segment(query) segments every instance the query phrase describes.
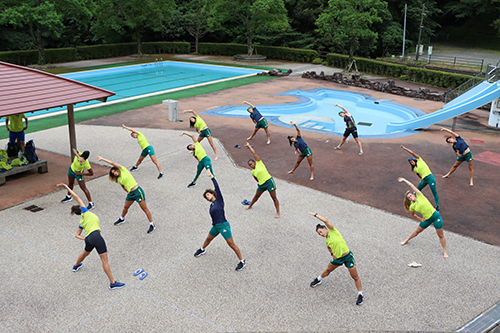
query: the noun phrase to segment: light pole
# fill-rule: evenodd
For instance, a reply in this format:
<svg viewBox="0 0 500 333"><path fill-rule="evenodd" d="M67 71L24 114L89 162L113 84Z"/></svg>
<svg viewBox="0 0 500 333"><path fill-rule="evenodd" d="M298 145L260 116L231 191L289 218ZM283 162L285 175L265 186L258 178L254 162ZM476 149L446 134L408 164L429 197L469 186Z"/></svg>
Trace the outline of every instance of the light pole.
<svg viewBox="0 0 500 333"><path fill-rule="evenodd" d="M404 25L403 39L402 56L402 61L406 60L405 59L405 42L406 26L406 22L407 8L407 4L405 4L405 8Z"/></svg>
<svg viewBox="0 0 500 333"><path fill-rule="evenodd" d="M417 45L416 56L416 61L418 61L419 56L419 52L420 46L421 36L423 24L423 19L425 14L424 12L425 8L425 4L423 4L422 12L421 15L421 19L419 33L418 41Z"/></svg>

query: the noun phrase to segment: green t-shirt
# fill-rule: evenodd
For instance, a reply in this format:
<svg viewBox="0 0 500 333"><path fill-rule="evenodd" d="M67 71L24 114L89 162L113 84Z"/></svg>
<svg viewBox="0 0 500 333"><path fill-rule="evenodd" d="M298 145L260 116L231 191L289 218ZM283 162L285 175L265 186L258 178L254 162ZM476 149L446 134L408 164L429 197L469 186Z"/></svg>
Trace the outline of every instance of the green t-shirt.
<svg viewBox="0 0 500 333"><path fill-rule="evenodd" d="M7 115L6 119L9 119L9 127L10 131L15 132L20 132L24 130L23 120L21 119L27 119L27 118L24 113L20 114L8 116Z"/></svg>
<svg viewBox="0 0 500 333"><path fill-rule="evenodd" d="M83 162L79 162L78 158L79 157L75 156L72 165L71 163L71 168L73 172L83 172L84 169L90 170L91 168L90 164L88 160L86 160ZM77 154L81 156L83 154L80 152Z"/></svg>
<svg viewBox="0 0 500 333"><path fill-rule="evenodd" d="M199 162L200 161L205 157L207 156L207 155L204 149L199 142L195 142L197 143L194 143L195 148L194 153L194 154L197 158Z"/></svg>
<svg viewBox="0 0 500 333"><path fill-rule="evenodd" d="M412 203L411 204L409 210L413 212L417 212L421 214L423 218L427 220L433 215L436 210L428 200L422 193L418 193L417 195L416 193L416 201Z"/></svg>
<svg viewBox="0 0 500 333"><path fill-rule="evenodd" d="M118 183L123 186L124 186L128 193L129 192L130 192L132 188L138 185L138 184L135 180L131 174L126 168L122 166L119 170L120 170L120 175L118 178Z"/></svg>
<svg viewBox="0 0 500 333"><path fill-rule="evenodd" d="M255 162L255 167L252 171L252 175L257 178L259 186L260 185L261 185L271 178L271 176L267 170L262 160Z"/></svg>
<svg viewBox="0 0 500 333"><path fill-rule="evenodd" d="M432 173L430 170L430 169L423 159L420 157L417 161L416 165L414 168L414 172L419 175L420 175L421 179L423 179Z"/></svg>
<svg viewBox="0 0 500 333"><path fill-rule="evenodd" d="M206 123L204 122L200 116L197 116L195 117L196 121L194 125L195 128L200 131L206 127L207 127Z"/></svg>
<svg viewBox="0 0 500 333"><path fill-rule="evenodd" d="M145 150L144 149L149 146L149 144L146 138L141 132L137 132L137 140L141 148L141 149Z"/></svg>
<svg viewBox="0 0 500 333"><path fill-rule="evenodd" d="M339 231L334 227L333 229L330 229L328 234L325 240L325 242L327 245L332 251L333 256L336 258L340 258L344 253L349 252L349 249L345 241Z"/></svg>
<svg viewBox="0 0 500 333"><path fill-rule="evenodd" d="M100 230L99 218L93 213L88 211L85 211L87 212L81 214L80 221L80 228L81 228L85 230L85 236L87 237L91 233L96 230Z"/></svg>

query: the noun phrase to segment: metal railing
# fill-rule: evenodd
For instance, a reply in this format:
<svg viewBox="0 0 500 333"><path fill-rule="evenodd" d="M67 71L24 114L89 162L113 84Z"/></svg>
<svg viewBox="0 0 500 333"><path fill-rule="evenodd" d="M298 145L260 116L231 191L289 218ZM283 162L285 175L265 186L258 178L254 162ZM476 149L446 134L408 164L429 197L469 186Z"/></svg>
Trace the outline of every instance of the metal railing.
<svg viewBox="0 0 500 333"><path fill-rule="evenodd" d="M445 104L456 98L471 89L478 85L486 80L488 82L495 82L500 80L500 69L497 63L497 66L490 65L488 64L485 70L475 76L458 87L449 92L445 93Z"/></svg>

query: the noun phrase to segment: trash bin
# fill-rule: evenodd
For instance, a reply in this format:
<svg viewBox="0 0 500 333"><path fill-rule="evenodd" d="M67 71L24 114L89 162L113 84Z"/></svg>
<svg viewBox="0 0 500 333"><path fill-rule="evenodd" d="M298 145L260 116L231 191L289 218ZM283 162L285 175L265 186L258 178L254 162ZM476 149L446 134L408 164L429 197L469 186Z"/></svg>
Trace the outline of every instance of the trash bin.
<svg viewBox="0 0 500 333"><path fill-rule="evenodd" d="M179 120L178 113L178 101L176 100L171 100L170 99L162 101L162 104L168 107L169 113L169 121L176 122L180 121Z"/></svg>

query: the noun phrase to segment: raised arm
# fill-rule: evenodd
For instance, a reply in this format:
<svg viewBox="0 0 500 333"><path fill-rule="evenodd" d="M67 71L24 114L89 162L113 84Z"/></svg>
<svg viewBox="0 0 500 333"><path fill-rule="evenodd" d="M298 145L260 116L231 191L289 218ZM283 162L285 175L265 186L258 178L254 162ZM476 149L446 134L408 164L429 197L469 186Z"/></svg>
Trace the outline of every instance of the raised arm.
<svg viewBox="0 0 500 333"><path fill-rule="evenodd" d="M411 150L407 148L402 145L400 147L404 150L406 151L414 157L414 158L419 159L420 157L420 156L416 154Z"/></svg>
<svg viewBox="0 0 500 333"><path fill-rule="evenodd" d="M113 167L117 167L119 170L122 166L110 160L103 158L100 156L96 156L96 159L99 161L103 161L113 166Z"/></svg>
<svg viewBox="0 0 500 333"><path fill-rule="evenodd" d="M308 212L311 215L315 217L321 221L325 224L327 228L331 230L335 228L334 227L327 219L322 216L321 216L316 213Z"/></svg>
<svg viewBox="0 0 500 333"><path fill-rule="evenodd" d="M183 132L179 135L181 136L186 135L190 137L191 137L191 138L195 144L197 142L196 137L195 139L194 135L191 134L186 132Z"/></svg>
<svg viewBox="0 0 500 333"><path fill-rule="evenodd" d="M260 157L257 155L255 151L252 147L247 141L245 144L245 146L250 150L253 155L255 161L261 161Z"/></svg>
<svg viewBox="0 0 500 333"><path fill-rule="evenodd" d="M59 187L65 187L72 196L76 201L79 205L81 207L86 207L84 203L73 190L69 188L66 184L62 183L56 185Z"/></svg>
<svg viewBox="0 0 500 333"><path fill-rule="evenodd" d="M351 116L351 115L348 111L347 109L340 105L336 103L333 105L336 106L340 108L345 112L347 116Z"/></svg>
<svg viewBox="0 0 500 333"><path fill-rule="evenodd" d="M138 133L138 131L129 127L128 127L123 124L122 123L122 127L127 130L128 130L133 133Z"/></svg>
<svg viewBox="0 0 500 333"><path fill-rule="evenodd" d="M397 179L399 180L397 181L401 182L405 182L411 189L411 190L417 194L419 194L421 193L416 186L409 181L404 178L401 177Z"/></svg>
<svg viewBox="0 0 500 333"><path fill-rule="evenodd" d="M290 124L294 126L296 130L298 138L299 137L301 137L301 133L298 127L295 122L291 121Z"/></svg>
<svg viewBox="0 0 500 333"><path fill-rule="evenodd" d="M451 130L441 127L440 126L440 131L445 131L456 137L460 136L459 135Z"/></svg>
<svg viewBox="0 0 500 333"><path fill-rule="evenodd" d="M243 104L246 104L253 108L255 108L255 106L251 103L247 101L244 101Z"/></svg>
<svg viewBox="0 0 500 333"><path fill-rule="evenodd" d="M183 113L190 113L194 115L196 117L199 115L193 110L184 110Z"/></svg>

